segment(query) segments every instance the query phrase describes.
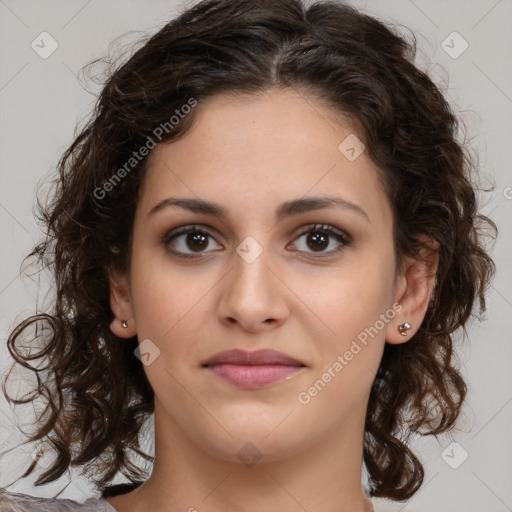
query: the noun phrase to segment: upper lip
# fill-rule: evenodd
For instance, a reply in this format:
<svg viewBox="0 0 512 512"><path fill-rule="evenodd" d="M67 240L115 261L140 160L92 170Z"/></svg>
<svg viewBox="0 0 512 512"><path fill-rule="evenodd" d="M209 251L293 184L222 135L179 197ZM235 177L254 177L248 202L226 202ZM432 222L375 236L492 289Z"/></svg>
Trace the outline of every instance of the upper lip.
<svg viewBox="0 0 512 512"><path fill-rule="evenodd" d="M241 349L234 349L217 353L215 355L203 362L203 366L210 366L218 364L226 363L244 365L254 365L277 364L296 366L306 366L302 362L286 354L270 349L264 349L253 351L249 351Z"/></svg>

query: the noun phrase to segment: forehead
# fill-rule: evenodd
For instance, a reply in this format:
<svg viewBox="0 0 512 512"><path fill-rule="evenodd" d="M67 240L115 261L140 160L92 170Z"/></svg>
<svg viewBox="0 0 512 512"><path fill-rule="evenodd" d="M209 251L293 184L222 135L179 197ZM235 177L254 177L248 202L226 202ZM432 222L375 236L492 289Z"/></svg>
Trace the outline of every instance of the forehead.
<svg viewBox="0 0 512 512"><path fill-rule="evenodd" d="M150 156L139 208L142 213L146 213L158 202L168 196L195 197L223 204L237 215L243 212L270 210L278 203L305 196L335 195L359 205L372 216L377 224L390 220L391 208L378 176L377 169L364 152L362 143L351 125L319 99L286 89L255 95L237 95L229 94L214 96L196 107L194 123L187 133L176 141L158 145Z"/></svg>

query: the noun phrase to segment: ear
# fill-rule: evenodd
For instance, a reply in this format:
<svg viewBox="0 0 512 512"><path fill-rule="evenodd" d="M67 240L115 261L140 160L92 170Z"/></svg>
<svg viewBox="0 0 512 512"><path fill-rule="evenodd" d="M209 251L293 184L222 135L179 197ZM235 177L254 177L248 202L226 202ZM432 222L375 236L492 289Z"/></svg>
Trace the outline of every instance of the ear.
<svg viewBox="0 0 512 512"><path fill-rule="evenodd" d="M136 335L136 326L130 290L130 283L128 277L124 274L113 271L110 276L110 302L112 311L115 317L110 326L111 331L117 336L123 338L130 338ZM123 327L123 321L126 321L128 327Z"/></svg>
<svg viewBox="0 0 512 512"><path fill-rule="evenodd" d="M439 244L435 241L423 236L417 239L424 245L419 251L420 259L406 257L396 281L395 303L400 303L401 308L392 321L388 323L386 331L386 342L393 344L398 344L406 342L419 330L427 311L435 288L439 257ZM411 327L405 331L405 336L400 331L399 326L407 322Z"/></svg>

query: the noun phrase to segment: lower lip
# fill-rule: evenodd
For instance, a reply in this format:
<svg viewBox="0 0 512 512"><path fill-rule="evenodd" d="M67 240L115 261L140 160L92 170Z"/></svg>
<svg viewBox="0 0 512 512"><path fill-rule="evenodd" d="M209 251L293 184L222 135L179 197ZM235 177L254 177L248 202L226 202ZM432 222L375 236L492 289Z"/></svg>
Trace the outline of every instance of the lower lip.
<svg viewBox="0 0 512 512"><path fill-rule="evenodd" d="M303 366L294 366L277 364L255 365L240 365L227 363L206 367L221 378L240 388L247 389L257 389L282 380L289 378L304 368Z"/></svg>

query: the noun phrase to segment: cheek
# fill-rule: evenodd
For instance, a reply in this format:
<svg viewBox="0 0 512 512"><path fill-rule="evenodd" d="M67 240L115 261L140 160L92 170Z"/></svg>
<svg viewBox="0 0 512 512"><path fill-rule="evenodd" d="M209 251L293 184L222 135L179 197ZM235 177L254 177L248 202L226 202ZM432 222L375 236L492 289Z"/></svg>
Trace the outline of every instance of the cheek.
<svg viewBox="0 0 512 512"><path fill-rule="evenodd" d="M380 363L384 346L386 329L389 322L395 315L395 311L392 307L391 280L385 278L380 271L367 272L361 275L352 274L350 278L339 279L321 292L315 294L317 300L312 307L318 314L322 322L315 321L315 327L308 330L315 341L318 358L309 379L296 396L297 403L304 407L305 421L312 417L325 417L325 411L331 411L333 425L350 415L352 411L360 411L359 406L366 401Z"/></svg>
<svg viewBox="0 0 512 512"><path fill-rule="evenodd" d="M296 281L303 283L303 294L308 298L304 302L322 319L331 332L332 337L342 337L353 336L360 330L374 323L379 317L383 313L392 306L394 272L392 258L387 258L383 253L380 257L371 256L364 258L354 258L354 261L337 269L326 276L318 278L316 283L311 283L308 277Z"/></svg>
<svg viewBox="0 0 512 512"><path fill-rule="evenodd" d="M187 325L191 328L197 313L197 307L215 284L214 276L205 267L197 266L180 266L173 263L163 249L155 243L150 241L150 234L136 234L134 241L135 250L132 256L131 278L132 292L138 335L163 342L176 331Z"/></svg>
<svg viewBox="0 0 512 512"><path fill-rule="evenodd" d="M187 395L183 390L184 376L189 376L198 370L198 362L205 352L200 353L196 338L203 328L206 316L211 314L211 306L208 302L208 293L215 281L211 283L203 276L171 271L155 266L148 266L138 272L134 266L134 274L138 276L132 281L137 329L139 343L148 338L158 347L159 355L150 365L144 366L144 370L157 396L172 396L174 401L184 407L188 406Z"/></svg>
<svg viewBox="0 0 512 512"><path fill-rule="evenodd" d="M327 279L323 280L306 303L317 316L312 318L308 331L315 342L319 362L311 379L312 384L320 379L317 388L323 390L324 383L326 390L316 405L323 403L334 404L342 396L351 403L361 401L370 388L380 363L384 346L386 329L389 323L395 317L395 311L392 306L393 297L394 261L392 255L386 257L387 252L382 252L378 257L370 254L345 268L340 268ZM349 395L353 398L346 397L346 389L351 389ZM317 392L315 387L311 393Z"/></svg>
<svg viewBox="0 0 512 512"><path fill-rule="evenodd" d="M206 275L196 270L194 274L185 272L169 272L169 268L160 272L156 267L140 273L133 287L136 321L139 336L149 337L166 344L179 337L180 339L197 332L201 325L201 316L208 313L204 309L208 302L207 297L216 281L212 279L208 279Z"/></svg>

